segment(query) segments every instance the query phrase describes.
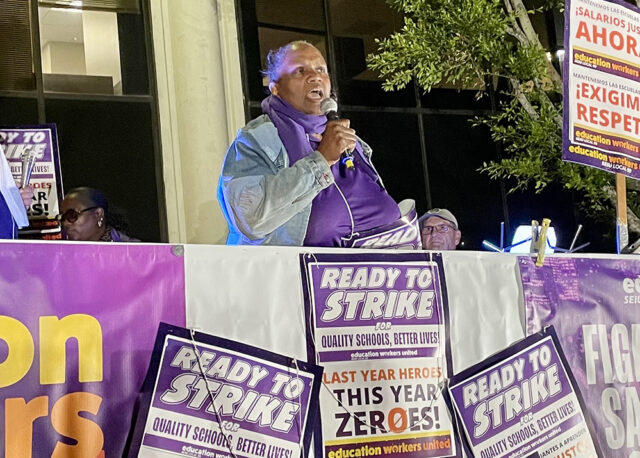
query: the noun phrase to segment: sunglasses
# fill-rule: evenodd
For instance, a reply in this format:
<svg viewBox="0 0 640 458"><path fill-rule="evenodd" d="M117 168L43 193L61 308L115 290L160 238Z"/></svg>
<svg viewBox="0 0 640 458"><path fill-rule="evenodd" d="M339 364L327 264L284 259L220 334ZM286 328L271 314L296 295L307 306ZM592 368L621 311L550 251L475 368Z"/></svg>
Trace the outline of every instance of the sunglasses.
<svg viewBox="0 0 640 458"><path fill-rule="evenodd" d="M76 211L75 209L70 209L61 214L56 216L56 220L61 223L67 221L70 223L74 223L77 221L81 214L94 209L99 208L97 205L92 207L86 208L80 211Z"/></svg>

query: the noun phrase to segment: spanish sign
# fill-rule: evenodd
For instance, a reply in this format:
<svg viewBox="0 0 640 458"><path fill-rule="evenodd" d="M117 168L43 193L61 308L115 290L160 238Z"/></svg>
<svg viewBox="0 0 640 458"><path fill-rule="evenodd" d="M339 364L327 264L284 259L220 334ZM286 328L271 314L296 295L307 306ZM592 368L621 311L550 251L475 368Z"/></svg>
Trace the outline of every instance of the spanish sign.
<svg viewBox="0 0 640 458"><path fill-rule="evenodd" d="M316 455L331 458L366 456L425 457L454 456L456 452L453 423L441 392L450 364L447 335L447 314L440 264L423 253L417 254L300 255L308 326L309 359L324 365L323 388L320 393L321 429L322 444L316 446Z"/></svg>
<svg viewBox="0 0 640 458"><path fill-rule="evenodd" d="M563 141L563 159L635 178L640 178L640 9L622 1L582 0L567 0L565 10L564 118Z"/></svg>
<svg viewBox="0 0 640 458"><path fill-rule="evenodd" d="M228 458L234 457L295 458L307 454L311 438L311 429L306 426L314 423L317 410L317 400L322 368L235 342L163 324L159 328L154 354L143 390L144 398L129 456L148 457L161 457L186 456Z"/></svg>
<svg viewBox="0 0 640 458"><path fill-rule="evenodd" d="M600 456L583 410L583 405L559 348L552 327L547 332L534 335L468 369L453 377L449 390L451 400L460 419L473 456L484 458L503 457L513 458L534 456L545 457L596 457Z"/></svg>

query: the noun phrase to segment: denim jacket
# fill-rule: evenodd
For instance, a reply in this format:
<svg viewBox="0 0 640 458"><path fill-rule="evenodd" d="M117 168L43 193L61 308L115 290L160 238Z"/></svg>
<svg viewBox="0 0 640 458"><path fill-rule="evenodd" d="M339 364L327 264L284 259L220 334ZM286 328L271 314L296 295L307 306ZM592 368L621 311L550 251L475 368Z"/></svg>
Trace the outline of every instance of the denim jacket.
<svg viewBox="0 0 640 458"><path fill-rule="evenodd" d="M227 245L279 245L302 246L306 233L313 200L319 192L333 184L334 177L328 164L320 152L315 151L289 167L289 157L274 125L266 115L261 115L240 129L236 138L227 151L218 187L218 198L229 227ZM361 141L367 159L371 154L371 148Z"/></svg>

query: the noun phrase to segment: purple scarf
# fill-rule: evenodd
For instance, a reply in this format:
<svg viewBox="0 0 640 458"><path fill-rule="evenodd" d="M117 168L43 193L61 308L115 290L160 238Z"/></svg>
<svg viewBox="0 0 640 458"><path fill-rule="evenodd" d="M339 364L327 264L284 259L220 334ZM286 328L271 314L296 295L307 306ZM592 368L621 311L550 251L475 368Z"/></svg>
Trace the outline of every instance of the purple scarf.
<svg viewBox="0 0 640 458"><path fill-rule="evenodd" d="M361 144L357 142L353 160L358 164L355 170L346 172L342 170L339 163L334 164L331 169L337 184L323 190L314 198L304 243L305 246L344 246L341 237L348 237L353 233L349 210L354 220L353 231L362 231L390 223L400 218L400 212L397 205L377 181L377 176L365 160ZM289 157L291 165L316 150L319 142L312 134L323 134L327 121L325 115L309 115L300 112L278 97L271 95L262 102L262 108L274 124ZM345 204L341 191L349 203L349 208Z"/></svg>
<svg viewBox="0 0 640 458"><path fill-rule="evenodd" d="M279 136L284 145L290 160L290 165L293 165L297 161L315 151L320 142L313 134L320 135L324 132L327 120L325 115L315 115L305 114L297 110L280 98L271 94L261 102L262 111L269 117L276 127ZM361 152L361 146L357 143L356 150Z"/></svg>

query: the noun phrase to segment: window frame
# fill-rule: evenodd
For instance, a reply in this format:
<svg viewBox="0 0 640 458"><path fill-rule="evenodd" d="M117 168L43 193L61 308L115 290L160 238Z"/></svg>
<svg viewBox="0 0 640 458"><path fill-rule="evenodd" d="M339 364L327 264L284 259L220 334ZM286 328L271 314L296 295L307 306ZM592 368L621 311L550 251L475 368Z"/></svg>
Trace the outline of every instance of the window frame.
<svg viewBox="0 0 640 458"><path fill-rule="evenodd" d="M36 100L38 116L33 123L44 124L51 122L46 116L46 105L49 100L85 101L97 103L106 102L137 103L148 105L151 113L151 133L153 141L154 176L157 190L157 205L160 241L164 242L168 241L168 224L166 210L162 153L160 135L159 113L155 67L155 58L153 44L149 0L139 0L140 10L142 17L146 56L146 63L149 94L135 95L126 94L120 95L50 92L44 90L39 18L39 0L29 0L32 62L35 85L35 90L0 90L0 97L9 98L28 98Z"/></svg>

